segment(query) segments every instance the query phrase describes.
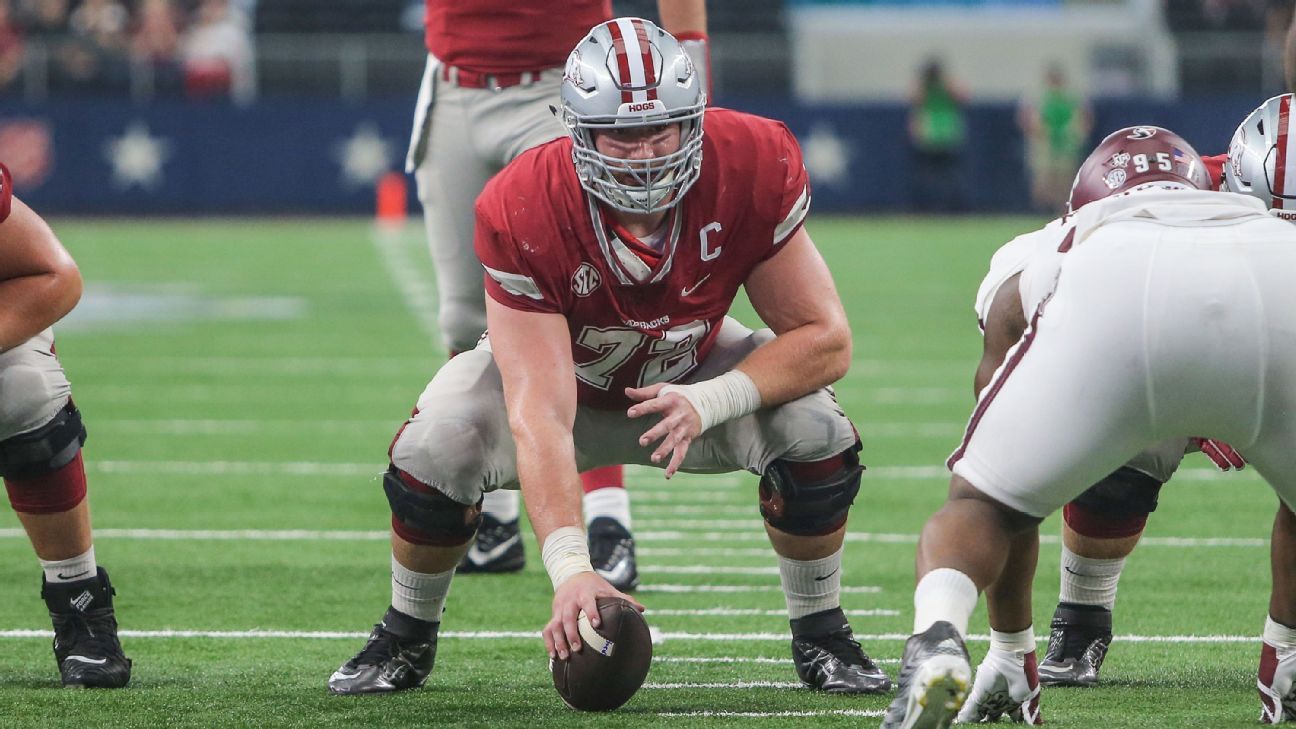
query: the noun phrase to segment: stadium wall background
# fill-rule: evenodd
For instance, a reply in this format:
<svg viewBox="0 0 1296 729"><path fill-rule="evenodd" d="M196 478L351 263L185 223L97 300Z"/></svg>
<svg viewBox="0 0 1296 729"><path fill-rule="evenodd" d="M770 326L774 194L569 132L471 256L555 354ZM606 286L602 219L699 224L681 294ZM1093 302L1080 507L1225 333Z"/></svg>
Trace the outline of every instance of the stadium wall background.
<svg viewBox="0 0 1296 729"><path fill-rule="evenodd" d="M334 101L273 100L247 107L160 101L141 106L121 100L80 100L33 105L0 102L0 159L14 170L17 193L43 213L108 215L325 214L366 214L373 211L374 183L383 172L402 169L414 100L386 100L357 105ZM734 107L783 120L801 140L814 183L815 209L821 212L904 212L923 191L913 189L905 129L906 109L899 105L796 105L783 99L729 100ZM969 112L969 140L961 183L971 212L1006 212L1027 210L1027 186L1013 104L974 105ZM1158 124L1178 131L1205 155L1223 152L1237 122L1262 99L1246 97L1171 102L1122 100L1096 103L1095 135L1129 124Z"/></svg>

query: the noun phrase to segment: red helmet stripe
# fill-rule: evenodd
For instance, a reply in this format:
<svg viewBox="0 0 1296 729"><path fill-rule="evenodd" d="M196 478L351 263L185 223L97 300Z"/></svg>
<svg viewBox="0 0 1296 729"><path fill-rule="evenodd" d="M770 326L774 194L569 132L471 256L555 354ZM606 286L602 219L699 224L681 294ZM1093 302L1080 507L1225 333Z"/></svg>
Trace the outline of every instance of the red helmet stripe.
<svg viewBox="0 0 1296 729"><path fill-rule="evenodd" d="M1285 181L1285 175L1288 156L1290 103L1291 96L1284 96L1280 103L1278 125L1277 154L1275 165L1272 207L1278 209L1284 209Z"/></svg>
<svg viewBox="0 0 1296 729"><path fill-rule="evenodd" d="M633 23L640 48L644 80L644 86L646 86L646 100L655 100L657 96L657 80L651 54L651 46L648 36L647 29L642 20L635 19Z"/></svg>
<svg viewBox="0 0 1296 729"><path fill-rule="evenodd" d="M622 103L630 103L633 99L632 92L626 89L631 83L630 59L627 52L625 39L622 32L621 21L613 20L608 23L609 31L612 37L615 56L617 61L618 72L617 84L622 89Z"/></svg>

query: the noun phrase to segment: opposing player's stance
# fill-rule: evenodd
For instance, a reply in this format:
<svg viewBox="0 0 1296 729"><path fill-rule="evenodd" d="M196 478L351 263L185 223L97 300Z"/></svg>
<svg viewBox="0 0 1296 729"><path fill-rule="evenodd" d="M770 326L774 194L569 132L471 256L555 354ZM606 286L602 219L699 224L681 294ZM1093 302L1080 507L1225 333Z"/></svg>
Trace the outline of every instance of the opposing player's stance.
<svg viewBox="0 0 1296 729"><path fill-rule="evenodd" d="M962 637L979 592L1000 578L1012 540L1141 450L1166 437L1203 435L1236 445L1289 505L1296 496L1296 481L1292 481L1296 345L1286 334L1296 323L1296 295L1287 276L1296 264L1296 229L1271 217L1263 203L1241 195L1192 190L1209 186L1199 175L1201 160L1186 144L1155 152L1134 148L1163 132L1139 127L1099 146L1100 165L1078 176L1058 264L1036 270L1032 262L1021 276L1047 282L1028 329L982 393L962 445L949 460L954 471L949 502L927 523L919 546L915 630L906 647L899 694L886 718L885 727L944 726L961 704L970 672ZM1102 200L1111 189L1132 180L1135 188Z"/></svg>
<svg viewBox="0 0 1296 729"><path fill-rule="evenodd" d="M839 602L842 546L848 510L860 486L859 439L827 386L845 373L850 360L850 332L830 274L802 225L809 206L807 178L795 140L779 123L727 110L707 110L694 65L674 38L646 20L622 18L595 27L570 54L563 83L561 114L571 136L527 151L490 182L478 202L477 251L487 271L489 340L443 365L420 399L420 408L396 437L384 485L393 511L393 603L363 650L334 673L328 684L335 693L381 692L420 686L431 671L442 611L456 562L474 536L482 492L521 486L555 591L552 618L542 632L551 657L580 650L577 613L596 615L595 598L620 594L592 569L581 524L577 470L606 463L636 463L692 472L750 471L761 475L760 505L778 560L792 628L794 661L802 681L827 692L885 692L891 683L855 642ZM725 315L741 285L770 330L752 331Z"/></svg>
<svg viewBox="0 0 1296 729"><path fill-rule="evenodd" d="M1016 539L1002 577L986 590L991 626L991 647L977 671L974 688L959 717L960 721L994 720L1005 714L1029 724L1041 723L1039 688L1050 667L1057 674L1074 677L1075 683L1094 682L1111 635L1110 610L1105 611L1105 626L1093 627L1100 613L1081 606L1060 605L1053 621L1053 641L1044 665L1037 662L1031 613L1030 591L1038 549L1038 533L1031 529ZM975 373L975 392L981 393L1028 327L1028 320L1049 290L1050 277L1037 275L1059 265L1069 228L1066 216L1053 221L1041 229L1015 238L996 252L977 294L975 308L984 335L982 359ZM1085 524L1099 521L1122 529L1135 522L1140 530L1161 486L1173 474L1190 443L1188 438L1172 438L1142 452L1090 488L1064 508L1068 525L1079 515ZM1139 140L1129 140L1132 128L1111 135L1123 154L1155 159L1157 154L1173 155L1175 149L1188 149L1186 142L1163 130ZM1116 194L1147 181L1135 169L1123 179L1115 175L1098 193ZM1075 574L1064 547L1062 576L1065 591L1068 579L1088 589L1084 595L1101 595L1098 586ZM1105 164L1112 151L1102 146L1087 159L1084 175L1106 174ZM1059 625L1065 610L1079 614L1085 623L1074 620ZM1199 168L1195 185L1207 183ZM1022 272L1032 267L1036 275L1027 277Z"/></svg>
<svg viewBox="0 0 1296 729"><path fill-rule="evenodd" d="M114 593L106 572L95 560L81 447L87 435L79 412L70 399L70 385L55 353L52 325L69 312L81 297L82 283L77 266L42 219L13 195L9 171L0 165L0 302L0 416L0 471L11 504L30 539L44 572L42 591L55 631L54 650L64 686L117 688L129 683L131 663L119 645L112 600Z"/></svg>
<svg viewBox="0 0 1296 729"><path fill-rule="evenodd" d="M406 170L415 174L438 285L440 326L445 347L452 353L472 350L485 329L486 319L481 265L473 249L474 202L489 178L527 148L567 135L562 123L549 111L559 93L563 62L574 43L594 25L612 18L611 0L572 0L544 3L523 3L512 0L425 0L427 63L416 110ZM629 506L621 466L612 464L581 475L586 494L584 508L595 568L620 590L632 589L638 582ZM482 526L459 568L460 573L517 571L523 567L525 558L519 527L519 501L516 491L497 489L484 498ZM676 34L701 69L706 69L707 47L705 0L659 0L658 7L665 28Z"/></svg>

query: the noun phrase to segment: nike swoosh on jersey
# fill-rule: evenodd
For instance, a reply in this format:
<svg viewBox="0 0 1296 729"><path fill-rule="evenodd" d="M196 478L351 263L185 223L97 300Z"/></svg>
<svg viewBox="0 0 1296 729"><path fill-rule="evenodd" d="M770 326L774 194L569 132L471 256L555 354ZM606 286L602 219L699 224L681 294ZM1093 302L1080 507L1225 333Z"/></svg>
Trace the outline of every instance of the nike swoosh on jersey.
<svg viewBox="0 0 1296 729"><path fill-rule="evenodd" d="M515 544L520 541L520 534L515 534L489 550L481 550L479 546L474 543L467 553L468 559L474 563L479 565L484 564L498 558L506 552Z"/></svg>
<svg viewBox="0 0 1296 729"><path fill-rule="evenodd" d="M690 295L707 280L708 280L711 274L708 273L690 287L681 288L681 296L686 297Z"/></svg>

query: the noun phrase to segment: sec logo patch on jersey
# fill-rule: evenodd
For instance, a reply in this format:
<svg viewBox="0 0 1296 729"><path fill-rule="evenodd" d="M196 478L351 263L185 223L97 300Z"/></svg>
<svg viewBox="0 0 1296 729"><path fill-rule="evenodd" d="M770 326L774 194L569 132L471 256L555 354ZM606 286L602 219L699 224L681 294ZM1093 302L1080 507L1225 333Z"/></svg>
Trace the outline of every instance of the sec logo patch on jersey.
<svg viewBox="0 0 1296 729"><path fill-rule="evenodd" d="M572 275L572 291L579 297L587 297L601 286L601 275L591 263L583 262Z"/></svg>

